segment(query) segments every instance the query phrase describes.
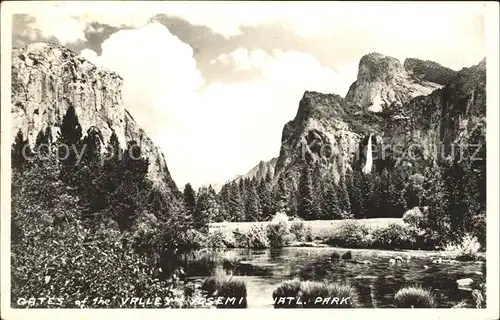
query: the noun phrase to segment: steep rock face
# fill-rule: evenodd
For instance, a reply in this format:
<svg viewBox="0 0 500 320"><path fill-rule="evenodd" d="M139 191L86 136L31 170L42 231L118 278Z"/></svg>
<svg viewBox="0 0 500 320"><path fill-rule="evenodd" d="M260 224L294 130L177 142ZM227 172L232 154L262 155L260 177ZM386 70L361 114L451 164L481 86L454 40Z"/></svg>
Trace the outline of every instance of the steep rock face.
<svg viewBox="0 0 500 320"><path fill-rule="evenodd" d="M457 72L451 69L442 66L435 62L427 60L422 60L413 58L409 58L404 60L404 67L407 71L420 80L432 82L443 86L448 84L456 76Z"/></svg>
<svg viewBox="0 0 500 320"><path fill-rule="evenodd" d="M411 90L407 87L401 94L409 101L401 100L389 101L383 112L373 112L353 102L336 95L313 92L306 92L300 102L297 114L294 120L287 123L283 128L281 148L275 171L275 178L285 177L291 183L296 183L300 174L300 168L304 161L314 161L333 174L336 179L347 169L356 167L361 168L367 159L365 154L369 136L373 133L372 142L374 153L374 170L401 165L417 165L426 159L433 159L449 155L452 145L467 142L474 132L485 135L486 98L486 64L484 60L478 65L455 72L453 78L441 81L448 81L447 85L428 94L411 98ZM382 59L382 67L372 66L373 74L361 69L362 79L394 79L394 70L401 73L401 66L392 60ZM433 74L425 69L425 65L430 65L433 69L435 64L423 64L419 66L420 74ZM389 70L393 73L386 77L383 70ZM388 90L382 86L380 90Z"/></svg>
<svg viewBox="0 0 500 320"><path fill-rule="evenodd" d="M340 96L332 94L324 94L306 91L301 99L296 117L285 125L282 136L282 144L275 171L275 178L283 173L297 182L301 164L305 161L315 161L330 169L336 178L354 161L358 145L363 137L362 128L355 133L343 119L354 111L351 106Z"/></svg>
<svg viewBox="0 0 500 320"><path fill-rule="evenodd" d="M267 161L260 161L259 164L254 167L244 175L237 176L235 180L236 181L247 178L251 179L255 178L258 181L265 178L267 173L270 172L272 178L273 175L274 177L275 168L278 158L273 158Z"/></svg>
<svg viewBox="0 0 500 320"><path fill-rule="evenodd" d="M395 102L402 104L406 103L416 96L427 95L436 89L440 88L442 85L427 80L412 76L397 59L376 53L372 53L362 57L359 64L357 80L351 86L346 96L346 100L359 106L365 110L380 112L386 107Z"/></svg>
<svg viewBox="0 0 500 320"><path fill-rule="evenodd" d="M163 154L159 149L136 123L123 106L121 89L123 81L121 77L115 73L98 68L84 58L64 47L47 43L35 43L18 49L14 49L12 53L12 106L11 110L12 120L12 137L20 130L33 146L38 132L49 127L55 140L63 118L69 106L74 105L83 133L93 125L101 131L105 143L108 142L113 130L116 132L122 148L126 147L126 142L134 140L140 144L144 154L150 161L148 176L157 186L165 190L171 189L175 191L176 187L170 175Z"/></svg>

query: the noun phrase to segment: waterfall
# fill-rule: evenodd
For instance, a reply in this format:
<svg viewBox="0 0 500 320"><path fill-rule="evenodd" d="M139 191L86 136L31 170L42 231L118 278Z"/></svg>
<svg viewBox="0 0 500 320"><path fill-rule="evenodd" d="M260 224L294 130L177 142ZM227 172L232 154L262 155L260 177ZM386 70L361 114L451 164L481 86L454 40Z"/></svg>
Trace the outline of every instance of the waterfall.
<svg viewBox="0 0 500 320"><path fill-rule="evenodd" d="M365 173L366 174L371 172L372 168L373 161L372 156L372 135L374 134L370 134L368 141L366 156L366 163L364 168L363 169L363 173Z"/></svg>

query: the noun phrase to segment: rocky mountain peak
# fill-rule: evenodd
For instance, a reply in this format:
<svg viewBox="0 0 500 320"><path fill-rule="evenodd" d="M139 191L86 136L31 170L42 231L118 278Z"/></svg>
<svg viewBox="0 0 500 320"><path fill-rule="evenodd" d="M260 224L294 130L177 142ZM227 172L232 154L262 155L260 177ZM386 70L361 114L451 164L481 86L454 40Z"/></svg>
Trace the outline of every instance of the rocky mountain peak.
<svg viewBox="0 0 500 320"><path fill-rule="evenodd" d="M346 101L356 105L365 110L369 110L375 112L381 112L390 105L394 103L402 105L417 96L426 95L443 86L441 84L422 79L415 77L409 72L405 68L398 59L377 53L371 53L362 57L359 64L357 80L351 86L346 96Z"/></svg>
<svg viewBox="0 0 500 320"><path fill-rule="evenodd" d="M84 134L90 128L98 128L106 145L113 131L117 134L121 147L125 148L128 141L134 140L141 146L143 153L149 160L150 164L148 174L149 178L159 187L164 190L176 189L167 167L163 154L159 149L138 125L124 107L122 99L122 89L123 79L116 73L97 67L83 57L65 47L49 43L34 43L21 48L12 49L12 105L11 109L12 123L12 138L20 130L29 143L33 145L39 132L48 128L55 139L63 118L71 104L74 107Z"/></svg>
<svg viewBox="0 0 500 320"><path fill-rule="evenodd" d="M358 74L357 79L360 81L374 81L378 79L387 82L402 76L405 72L404 68L398 59L380 54L381 53L371 53L363 56L360 60L358 70Z"/></svg>
<svg viewBox="0 0 500 320"><path fill-rule="evenodd" d="M422 60L414 58L407 58L404 63L405 70L421 80L432 82L437 84L444 85L448 84L456 75L456 71L449 68L444 67L437 63L432 61L426 60Z"/></svg>

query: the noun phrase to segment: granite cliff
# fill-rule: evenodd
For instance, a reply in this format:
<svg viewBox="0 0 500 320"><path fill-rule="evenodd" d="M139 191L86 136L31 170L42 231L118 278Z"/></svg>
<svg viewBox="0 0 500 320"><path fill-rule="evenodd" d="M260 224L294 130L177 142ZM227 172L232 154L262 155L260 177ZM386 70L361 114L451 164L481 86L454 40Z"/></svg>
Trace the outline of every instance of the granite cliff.
<svg viewBox="0 0 500 320"><path fill-rule="evenodd" d="M121 88L124 80L117 74L97 67L84 58L64 47L48 43L34 43L21 48L13 49L12 54L12 89L11 93L12 103L11 111L12 119L12 137L20 130L33 146L38 133L48 127L55 139L63 118L69 105L74 105L83 133L91 127L95 127L101 132L105 145L114 130L117 134L121 147L125 148L127 142L133 140L141 146L143 153L149 160L148 177L160 188L167 191L177 189L175 184L171 177L162 152L147 135L143 129L139 127L123 105Z"/></svg>
<svg viewBox="0 0 500 320"><path fill-rule="evenodd" d="M441 66L434 62L411 59L407 59L403 66L397 59L373 53L363 57L360 62L357 80L353 83L345 98L334 94L324 94L306 91L300 101L296 117L285 125L283 129L280 153L275 170L275 179L281 177L292 183L297 181L303 161L314 161L333 174L337 180L345 170L362 167L366 158L364 153L370 134L373 134L372 143L378 155L374 155L374 166L376 170L399 165L418 165L420 160L427 160L448 155L452 144L458 144L468 141L476 132L484 140L485 134L486 100L486 60L475 66L456 71ZM385 151L385 156L381 157L382 147ZM413 156L408 157L410 148Z"/></svg>
<svg viewBox="0 0 500 320"><path fill-rule="evenodd" d="M265 178L268 172L270 172L272 178L274 176L274 172L275 168L278 158L273 158L267 161L260 161L259 164L254 167L246 173L238 176L233 180L238 181L243 178L243 179L247 178L251 179L255 178L258 181Z"/></svg>

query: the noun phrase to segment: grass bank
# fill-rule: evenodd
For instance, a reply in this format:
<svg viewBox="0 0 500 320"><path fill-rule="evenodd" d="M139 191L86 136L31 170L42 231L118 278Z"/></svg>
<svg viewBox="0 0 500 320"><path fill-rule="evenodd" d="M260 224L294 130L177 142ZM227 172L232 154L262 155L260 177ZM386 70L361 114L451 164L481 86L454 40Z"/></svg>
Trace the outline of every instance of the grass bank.
<svg viewBox="0 0 500 320"><path fill-rule="evenodd" d="M373 218L374 219L338 220L319 220L303 221L304 225L306 228L310 227L311 233L313 239L327 239L333 236L341 227L344 224L348 221L355 221L361 225L369 229L377 229L386 227L392 224L403 224L403 218ZM225 235L228 235L235 231L247 232L254 226L259 226L263 228L267 227L272 221L265 221L263 222L234 222L212 223L209 224L210 233L211 232L219 231Z"/></svg>

